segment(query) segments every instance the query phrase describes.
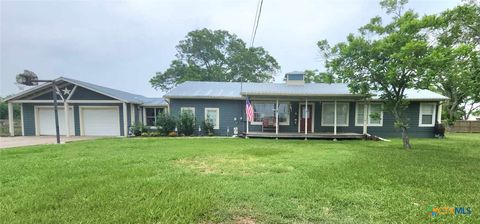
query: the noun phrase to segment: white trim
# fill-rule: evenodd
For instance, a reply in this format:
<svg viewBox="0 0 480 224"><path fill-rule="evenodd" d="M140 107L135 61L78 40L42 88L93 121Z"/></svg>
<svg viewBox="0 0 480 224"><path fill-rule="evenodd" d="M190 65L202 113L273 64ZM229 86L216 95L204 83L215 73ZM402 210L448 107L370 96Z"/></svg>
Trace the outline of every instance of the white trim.
<svg viewBox="0 0 480 224"><path fill-rule="evenodd" d="M39 109L46 108L50 109L54 109L54 106L44 105L36 105L38 106L34 106L34 111L35 129L35 134L36 136L40 136L39 116ZM60 109L65 111L63 112L65 113L69 113L70 109L71 109L74 114L74 107L72 106L68 106L69 110L67 111L64 110L64 107L65 106L61 106L57 105L57 109L60 110ZM73 122L73 130L69 130L69 126L66 130L65 128L65 131L73 131L73 135L75 135L75 131L74 133L75 127L75 122ZM70 135L70 133L67 134ZM65 124L68 125L70 124ZM67 136L66 134L65 136ZM65 114L64 115L65 117Z"/></svg>
<svg viewBox="0 0 480 224"><path fill-rule="evenodd" d="M145 107L142 107L142 123L145 127L146 125L146 111Z"/></svg>
<svg viewBox="0 0 480 224"><path fill-rule="evenodd" d="M374 103L367 103L367 112L369 112L365 114L367 114L367 126L376 127L382 127L383 125L383 120L384 116L383 111L383 107L382 103L376 102ZM379 105L381 106L380 119L380 124L372 124L371 121L370 115L371 109L371 105ZM364 102L356 102L355 109L355 126L359 127L357 126L363 127L363 123L358 123L357 116L358 118L359 107L362 103L363 106ZM362 122L363 120L365 118L362 118Z"/></svg>
<svg viewBox="0 0 480 224"><path fill-rule="evenodd" d="M135 125L135 108L134 104L130 104L130 111L131 115L130 117L131 121L130 123L132 126Z"/></svg>
<svg viewBox="0 0 480 224"><path fill-rule="evenodd" d="M77 85L83 88L99 93L121 101L124 102L128 102L130 101L117 97L113 96L104 92L90 88L84 85L77 83L74 81L67 80L62 77L61 77L54 81L56 81L61 80L72 84Z"/></svg>
<svg viewBox="0 0 480 224"><path fill-rule="evenodd" d="M40 92L35 93L31 93L31 95L29 95L28 99L25 100L35 100L32 98L35 98L43 95L49 93L47 94L51 96L52 87L51 89L51 83L45 83L43 84L48 84L49 88L44 89L39 91ZM60 85L56 85L57 88L62 88L67 86L71 84L69 83L64 83ZM56 95L60 95L62 94L58 94ZM61 97L62 99L63 101L63 97ZM25 95L28 96L28 94Z"/></svg>
<svg viewBox="0 0 480 224"><path fill-rule="evenodd" d="M157 117L157 109L163 109L165 113L165 111L168 109L164 106L145 106L143 107L144 117L144 125L148 127L156 127ZM146 109L154 109L154 113L155 125L151 126L146 124L148 123L147 122Z"/></svg>
<svg viewBox="0 0 480 224"><path fill-rule="evenodd" d="M20 108L21 120L22 136L25 136L25 132L24 121L23 108L23 104L20 104Z"/></svg>
<svg viewBox="0 0 480 224"><path fill-rule="evenodd" d="M9 102L8 105L8 118L9 130L10 136L14 136L14 119L13 112L14 114L13 106L12 102Z"/></svg>
<svg viewBox="0 0 480 224"><path fill-rule="evenodd" d="M312 110L311 114L312 118L311 133L313 133L315 129L314 130L315 120L315 102L311 102L313 103L309 103L307 104L312 106ZM302 132L301 131L300 125L301 121L301 111L302 105L305 105L305 103L299 103L298 116L297 127L298 125L298 133Z"/></svg>
<svg viewBox="0 0 480 224"><path fill-rule="evenodd" d="M117 115L118 115L117 119L120 119L120 115L119 106L79 106L79 116L80 130L80 134L81 136L85 136L84 129L84 124L83 109L105 109L109 108L114 109L117 111ZM120 129L118 131L118 136L121 136L121 130L120 132L121 126L119 122ZM119 121L120 123L120 120Z"/></svg>
<svg viewBox="0 0 480 224"><path fill-rule="evenodd" d="M56 90L55 94L59 95L62 100L65 101L65 97L64 99L63 95L57 85L55 85L55 90Z"/></svg>
<svg viewBox="0 0 480 224"><path fill-rule="evenodd" d="M180 109L180 113L183 113L185 109L186 110L192 110L193 112L194 117L196 117L195 107L181 107Z"/></svg>
<svg viewBox="0 0 480 224"><path fill-rule="evenodd" d="M278 135L279 131L279 123L278 121L279 113L278 109L279 111L279 101L277 97L276 101L275 118L275 123L276 121L275 127L276 131L276 135Z"/></svg>
<svg viewBox="0 0 480 224"><path fill-rule="evenodd" d="M290 102L283 101L279 100L279 105L283 104L287 104L286 105L288 111L287 116L287 120L284 122L279 122L279 126L289 126L290 124ZM274 109L275 107L275 99L274 101L270 100L254 100L250 99L250 103L251 103L253 108L254 108L254 104L255 102L264 103L270 103L274 105ZM251 124L249 125L263 125L262 122L255 121L253 121L249 123ZM275 112L274 115L275 117ZM255 111L254 112L255 114Z"/></svg>
<svg viewBox="0 0 480 224"><path fill-rule="evenodd" d="M122 103L122 101L114 100L70 100L69 103ZM9 102L16 103L53 103L53 100L13 100ZM65 101L61 100L57 100L58 103L62 103Z"/></svg>
<svg viewBox="0 0 480 224"><path fill-rule="evenodd" d="M77 88L77 85L74 85L74 86L66 100L69 101L70 101L70 99L75 92Z"/></svg>
<svg viewBox="0 0 480 224"><path fill-rule="evenodd" d="M204 111L204 119L207 120L207 111L210 110L215 110L217 114L216 119L216 123L214 129L220 129L220 115L219 108L205 108Z"/></svg>
<svg viewBox="0 0 480 224"><path fill-rule="evenodd" d="M436 103L420 103L419 106L419 121L418 126L421 127L433 127L435 126L436 114ZM431 105L433 106L432 119L432 123L430 124L422 124L422 105ZM427 113L426 115L428 115Z"/></svg>
<svg viewBox="0 0 480 224"><path fill-rule="evenodd" d="M321 126L329 127L333 127L335 126L334 122L333 124L326 124L322 121L324 120L323 117L325 115L324 108L325 108L324 104L330 104L335 105L335 102L322 102L321 108L322 106L321 122ZM339 104L346 104L347 106L347 114L346 125L344 124L339 124L337 123L336 127L348 127L349 125L349 119L350 115L349 104L351 103L347 102L337 102L337 108ZM334 117L336 114L335 112Z"/></svg>
<svg viewBox="0 0 480 224"><path fill-rule="evenodd" d="M437 118L437 122L440 124L442 123L442 118L441 120L442 116L442 102L439 102L438 105L438 111L437 115L438 114Z"/></svg>
<svg viewBox="0 0 480 224"><path fill-rule="evenodd" d="M122 104L123 114L123 125L124 135L122 136L127 137L128 135L128 120L127 107L127 103L123 102Z"/></svg>
<svg viewBox="0 0 480 224"><path fill-rule="evenodd" d="M66 137L70 137L70 130L71 132L69 125L70 121L69 110L68 111L64 111L65 127L65 135ZM64 102L64 108L71 108L69 107L67 102ZM72 111L74 114L73 108ZM74 127L73 127L74 129L76 128Z"/></svg>

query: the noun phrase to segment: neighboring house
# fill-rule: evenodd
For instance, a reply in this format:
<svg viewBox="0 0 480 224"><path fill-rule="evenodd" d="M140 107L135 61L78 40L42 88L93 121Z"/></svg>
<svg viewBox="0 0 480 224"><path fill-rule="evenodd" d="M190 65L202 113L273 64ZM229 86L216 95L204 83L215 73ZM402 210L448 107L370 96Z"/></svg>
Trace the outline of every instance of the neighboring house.
<svg viewBox="0 0 480 224"><path fill-rule="evenodd" d="M59 116L59 126L61 135L72 136L125 136L130 126L137 123L142 123L153 126L155 125L156 114L164 111L168 109L166 101L162 98L150 98L135 94L100 86L85 82L63 77L54 80L61 94L58 94ZM45 135L56 135L53 107L52 85L48 83L45 83L5 99L9 105L9 111L13 110L13 104L17 103L21 105L21 113L22 135L26 136ZM65 113L64 108L69 108L68 113ZM9 118L12 122L14 117L11 117L9 112Z"/></svg>
<svg viewBox="0 0 480 224"><path fill-rule="evenodd" d="M282 137L343 138L349 138L362 136L366 133L383 137L400 137L400 131L394 127L394 117L383 109L382 101L377 98L371 99L366 106L361 95L351 93L347 84L304 83L303 72L286 73L286 83L253 83L189 81L181 84L169 91L164 97L169 103L170 114L176 116L185 111L195 114L197 130L201 130L201 123L207 118L215 124L215 132L219 135L233 134L235 130L253 137ZM428 90L407 90L406 95L410 103L405 113L409 120L409 135L415 137L434 137L434 124L440 121L441 107L439 107L440 102L448 98ZM245 99L248 96L254 108L254 121L249 124L245 121Z"/></svg>

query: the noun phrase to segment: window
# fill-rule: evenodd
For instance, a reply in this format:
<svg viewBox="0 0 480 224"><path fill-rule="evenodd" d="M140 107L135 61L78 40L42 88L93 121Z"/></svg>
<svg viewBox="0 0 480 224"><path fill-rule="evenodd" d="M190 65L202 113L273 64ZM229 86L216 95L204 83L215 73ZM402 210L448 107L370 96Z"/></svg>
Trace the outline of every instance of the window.
<svg viewBox="0 0 480 224"><path fill-rule="evenodd" d="M322 126L334 126L335 108L335 103L331 102L325 102L327 103L322 103L322 118L321 120ZM349 103L344 102L338 103L337 101L337 126L348 126L349 118Z"/></svg>
<svg viewBox="0 0 480 224"><path fill-rule="evenodd" d="M188 112L186 113L191 113L195 118L195 107L181 107L181 113Z"/></svg>
<svg viewBox="0 0 480 224"><path fill-rule="evenodd" d="M156 124L157 116L165 111L165 108L155 108L151 107L153 108L145 108L145 118L146 126L155 126Z"/></svg>
<svg viewBox="0 0 480 224"><path fill-rule="evenodd" d="M422 127L433 127L434 125L436 109L436 104L434 103L420 103L419 123L419 126Z"/></svg>
<svg viewBox="0 0 480 224"><path fill-rule="evenodd" d="M258 102L252 102L252 103L254 110L254 121L250 124L255 125L261 125L264 118L269 118L267 117L275 118L275 111L276 103L274 102L260 102L256 101ZM279 102L278 115L279 125L289 125L289 114L290 108L288 103L283 102Z"/></svg>
<svg viewBox="0 0 480 224"><path fill-rule="evenodd" d="M219 129L219 108L205 108L205 120L210 120L208 121L214 124L214 129Z"/></svg>
<svg viewBox="0 0 480 224"><path fill-rule="evenodd" d="M383 126L383 115L382 104L380 103L370 103L372 104L368 104L367 109L368 113L367 118L367 125L370 126ZM356 126L363 126L364 116L364 103L357 103L356 106Z"/></svg>

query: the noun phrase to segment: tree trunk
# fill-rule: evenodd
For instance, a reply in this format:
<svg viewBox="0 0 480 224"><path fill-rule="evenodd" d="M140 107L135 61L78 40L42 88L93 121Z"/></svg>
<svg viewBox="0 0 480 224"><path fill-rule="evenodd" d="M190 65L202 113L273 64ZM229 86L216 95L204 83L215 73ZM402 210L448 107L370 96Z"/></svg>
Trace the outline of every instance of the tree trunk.
<svg viewBox="0 0 480 224"><path fill-rule="evenodd" d="M408 133L407 132L407 128L405 127L400 128L402 129L402 135L403 145L404 149L411 149L411 145L409 139Z"/></svg>

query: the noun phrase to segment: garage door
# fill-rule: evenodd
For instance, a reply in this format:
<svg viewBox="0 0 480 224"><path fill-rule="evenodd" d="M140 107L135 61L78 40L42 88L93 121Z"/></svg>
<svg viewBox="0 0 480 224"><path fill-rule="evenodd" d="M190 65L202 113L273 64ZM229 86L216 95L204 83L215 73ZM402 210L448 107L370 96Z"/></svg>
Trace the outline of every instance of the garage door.
<svg viewBox="0 0 480 224"><path fill-rule="evenodd" d="M94 108L80 108L81 113L82 131L82 135L89 136L120 136L120 127L119 112L118 107L98 107Z"/></svg>
<svg viewBox="0 0 480 224"><path fill-rule="evenodd" d="M55 124L55 120L53 107L39 107L37 113L37 133L40 135L56 135ZM59 129L61 135L65 135L66 133L65 120L64 111L63 107L58 108ZM74 135L74 119L73 110L71 107L69 110L69 121L70 119L69 129L70 135Z"/></svg>

